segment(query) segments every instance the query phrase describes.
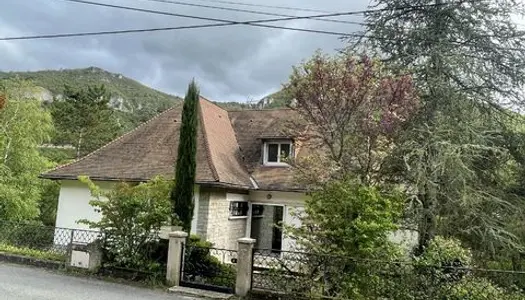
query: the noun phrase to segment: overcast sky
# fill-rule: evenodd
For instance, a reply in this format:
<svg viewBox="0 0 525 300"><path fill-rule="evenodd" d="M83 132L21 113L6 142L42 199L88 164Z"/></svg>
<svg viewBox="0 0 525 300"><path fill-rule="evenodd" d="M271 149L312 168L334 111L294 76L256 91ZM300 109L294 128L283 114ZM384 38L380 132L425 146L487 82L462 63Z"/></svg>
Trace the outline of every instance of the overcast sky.
<svg viewBox="0 0 525 300"><path fill-rule="evenodd" d="M95 37L83 37L47 40L0 41L0 71L20 71L67 68L80 68L95 66L133 78L149 86L177 95L184 94L187 84L193 76L197 79L203 95L218 101L238 101L257 100L268 93L276 91L287 78L292 66L311 56L316 49L332 51L345 45L336 36L243 26L224 27ZM179 26L210 23L205 21L135 12L112 8L105 8L56 0L1 0L0 19L0 37L24 35ZM140 0L91 0L93 1L152 9L184 14L235 20L250 20L276 17L211 9L184 6ZM318 9L339 12L365 9L369 0L286 0L231 0L238 2ZM274 25L344 32L352 32L358 30L356 25L306 20L278 22ZM178 0L191 3L255 10L292 15L309 15L314 13L266 8L229 5L208 0ZM341 20L359 21L358 16L337 17Z"/></svg>

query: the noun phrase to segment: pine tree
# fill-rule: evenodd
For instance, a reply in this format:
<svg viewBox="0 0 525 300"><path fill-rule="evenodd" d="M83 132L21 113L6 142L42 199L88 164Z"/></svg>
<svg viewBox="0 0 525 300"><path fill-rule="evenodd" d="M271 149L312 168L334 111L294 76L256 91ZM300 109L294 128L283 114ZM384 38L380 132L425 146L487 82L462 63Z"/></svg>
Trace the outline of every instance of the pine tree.
<svg viewBox="0 0 525 300"><path fill-rule="evenodd" d="M182 224L183 230L190 232L194 208L193 195L196 172L197 131L198 123L199 90L194 80L189 85L187 93L184 100L178 150L178 154L175 172L175 185L172 191L171 196L173 208L172 224L175 225L178 221Z"/></svg>
<svg viewBox="0 0 525 300"><path fill-rule="evenodd" d="M513 203L502 187L505 176L500 176L511 159L503 141L505 129L502 122L505 118L506 104L512 104L514 108L522 105L522 87L525 82L525 35L512 20L512 14L522 13L523 5L515 0L484 1L480 0L376 0L372 11L367 16L366 43L394 67L397 72L411 73L420 92L423 103L422 110L398 145L394 157L399 158L396 171L400 182L410 187L413 197L412 205L415 223L420 234L418 251L423 251L435 234L456 235L471 243L482 240L488 248L494 249L495 245L515 245L516 239L506 228L505 218L520 208L518 202Z"/></svg>
<svg viewBox="0 0 525 300"><path fill-rule="evenodd" d="M86 88L74 88L66 86L63 95L63 99L56 99L51 105L51 111L57 132L53 140L54 143L61 144L69 144L75 147L77 159L99 148L119 135L121 127L118 122L115 112L110 106L110 102L111 96L105 87L101 86L89 86Z"/></svg>

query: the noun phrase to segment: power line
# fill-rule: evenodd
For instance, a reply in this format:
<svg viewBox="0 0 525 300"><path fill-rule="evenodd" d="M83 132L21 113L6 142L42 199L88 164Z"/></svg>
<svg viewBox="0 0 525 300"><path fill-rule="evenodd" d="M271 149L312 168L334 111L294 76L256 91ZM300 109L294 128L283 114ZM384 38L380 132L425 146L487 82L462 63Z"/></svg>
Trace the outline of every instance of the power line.
<svg viewBox="0 0 525 300"><path fill-rule="evenodd" d="M195 1L207 2L218 3L234 5L243 6L254 7L267 8L285 10L297 11L321 13L333 13L333 11L329 11L317 9L302 8L296 7L277 6L258 4L240 2L236 1L216 0L197 0Z"/></svg>
<svg viewBox="0 0 525 300"><path fill-rule="evenodd" d="M273 16L284 17L294 17L296 16L278 13L267 12L256 10L241 9L221 6L208 5L191 3L187 2L178 1L162 0L138 0L143 1L163 3L170 4L186 6L207 8L214 9L230 11L246 13L261 15ZM341 20L318 18L313 17L309 19L319 21L337 23L345 24L360 25L365 25L365 23L361 22Z"/></svg>
<svg viewBox="0 0 525 300"><path fill-rule="evenodd" d="M373 37L357 33L348 33L300 28L260 24L258 23L274 22L288 20L307 19L317 17L324 17L328 16L356 14L362 13L365 11L354 11L342 13L336 13L308 16L302 16L282 18L245 21L237 21L203 17L197 16L178 14L167 12L120 6L95 2L80 0L61 0L63 1L109 7L126 9L135 11L152 13L179 17L183 17L202 20L217 21L221 23L201 24L184 26L123 30L101 31L90 32L70 33L44 34L26 36L0 37L0 41L24 40L62 38L70 37L94 36L133 33L151 32L162 31L170 31L188 29L216 27L223 27L235 25L248 25L276 29L280 29L304 32L333 35L344 37L369 38ZM416 6L409 6L405 7L400 7L397 9L403 9L412 8ZM425 5L426 6L436 6L435 4ZM391 40L385 38L382 40ZM455 43L460 46L462 44Z"/></svg>
<svg viewBox="0 0 525 300"><path fill-rule="evenodd" d="M10 37L0 37L0 41L26 40L43 39L63 38L70 37L96 36L109 35L119 34L134 33L153 32L160 31L169 31L187 29L205 28L212 27L230 26L233 24L223 23L214 23L210 24L194 25L171 27L152 28L142 29L116 30L110 31L80 32L82 33L64 33L41 35L18 36Z"/></svg>
<svg viewBox="0 0 525 300"><path fill-rule="evenodd" d="M171 27L152 28L144 29L133 29L125 30L103 31L90 32L72 33L65 33L22 36L6 37L0 37L0 41L27 40L61 38L72 37L93 36L110 35L117 34L136 33L180 30L187 29L207 28L214 27L223 27L237 25L236 23L213 23L211 24L206 24ZM261 27L276 29L280 29L303 32L332 35L341 37L346 36L350 37L354 35L340 32L329 31L300 28L266 25L261 25Z"/></svg>
<svg viewBox="0 0 525 300"><path fill-rule="evenodd" d="M208 17L175 13L165 11L148 9L142 8L118 5L82 0L58 0L60 1L76 3L104 7L120 9L146 13L185 18L195 19L200 20L233 23L240 25L260 26L260 23L265 23L285 21L308 19L327 17L345 16L350 15L362 14L367 11L350 11L338 13L328 13L315 15L303 16L294 16L278 18L246 21L237 21L226 19Z"/></svg>
<svg viewBox="0 0 525 300"><path fill-rule="evenodd" d="M237 21L233 20L200 16L175 13L163 11L126 6L103 3L84 0L59 0L62 1L104 7L121 9L125 10L162 15L201 20L229 23L233 25L244 25L269 28L311 32L334 34L329 31L305 29L293 28L281 26L274 26L260 23L265 23L285 21L296 20L311 19L327 17L343 16L365 14L371 12L375 12L384 11L385 9L362 10L354 11L348 11L340 13L333 13L304 16L295 16L279 18L247 21ZM440 3L435 4L400 6L395 9L400 10L427 7L433 7L454 4L452 3Z"/></svg>

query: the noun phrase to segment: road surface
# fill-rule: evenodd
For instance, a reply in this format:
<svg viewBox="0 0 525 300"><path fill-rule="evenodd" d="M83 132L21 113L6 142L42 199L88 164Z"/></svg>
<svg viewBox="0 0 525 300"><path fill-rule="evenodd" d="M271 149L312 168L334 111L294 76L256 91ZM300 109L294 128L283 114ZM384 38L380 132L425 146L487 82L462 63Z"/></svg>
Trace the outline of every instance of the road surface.
<svg viewBox="0 0 525 300"><path fill-rule="evenodd" d="M101 300L109 299L114 300L189 300L193 299L166 293L162 291L142 288L107 282L99 280L65 275L59 273L38 268L16 265L0 263L0 298L7 300Z"/></svg>

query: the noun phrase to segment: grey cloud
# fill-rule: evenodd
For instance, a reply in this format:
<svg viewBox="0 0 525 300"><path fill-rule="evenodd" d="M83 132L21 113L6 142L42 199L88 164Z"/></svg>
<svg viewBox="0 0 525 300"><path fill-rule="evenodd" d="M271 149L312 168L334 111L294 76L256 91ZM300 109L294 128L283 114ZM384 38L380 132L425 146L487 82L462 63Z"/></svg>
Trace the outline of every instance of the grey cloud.
<svg viewBox="0 0 525 300"><path fill-rule="evenodd" d="M242 26L224 27L114 36L43 40L0 42L0 70L34 70L96 66L131 77L155 88L182 96L189 80L194 76L198 81L204 94L215 101L245 101L249 99L257 99L269 92L277 90L289 75L292 66L311 56L316 49L332 51L344 44L335 36ZM208 23L203 21L163 16L69 3L58 0L34 0L30 1L4 0L0 14L0 36L92 31L104 30L149 28ZM255 15L200 8L194 8L135 0L105 1L107 3L126 5L210 17L240 20L262 19L267 17ZM368 0L345 1L331 0L322 2L311 0L269 1L253 0L253 3L315 8L333 11L346 11L365 9ZM272 23L277 25L343 32L351 32L358 29L352 25L305 20ZM257 10L294 14L295 12L251 7ZM358 20L350 16L338 19ZM311 13L297 12L297 16Z"/></svg>

